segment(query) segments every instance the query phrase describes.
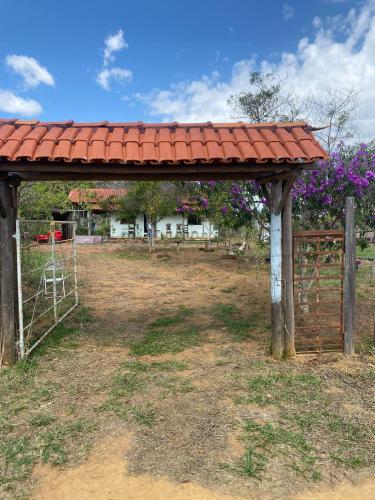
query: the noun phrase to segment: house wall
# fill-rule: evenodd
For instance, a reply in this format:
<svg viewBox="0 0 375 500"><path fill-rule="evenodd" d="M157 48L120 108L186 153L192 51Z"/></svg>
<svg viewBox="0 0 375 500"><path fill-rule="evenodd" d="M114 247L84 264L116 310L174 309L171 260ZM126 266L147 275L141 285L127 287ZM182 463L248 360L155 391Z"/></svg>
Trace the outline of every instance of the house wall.
<svg viewBox="0 0 375 500"><path fill-rule="evenodd" d="M184 221L183 216L178 214L165 217L157 223L157 237L166 237L167 231L167 224L171 224L172 237L175 238L177 235L177 225L179 224L183 225ZM128 237L129 225L127 224L121 224L117 217L117 212L112 212L110 216L111 236L113 238L124 238ZM208 238L209 227L208 222L204 222L200 225L189 225L188 228L190 238ZM137 216L135 223L135 237L144 237L144 218L143 213ZM217 231L211 226L211 237L217 236Z"/></svg>

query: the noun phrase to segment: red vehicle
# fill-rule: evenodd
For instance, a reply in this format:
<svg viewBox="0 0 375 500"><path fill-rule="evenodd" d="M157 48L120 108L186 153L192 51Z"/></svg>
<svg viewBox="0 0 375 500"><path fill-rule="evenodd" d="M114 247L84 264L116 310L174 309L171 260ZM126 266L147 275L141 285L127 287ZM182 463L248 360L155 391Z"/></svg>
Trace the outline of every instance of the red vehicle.
<svg viewBox="0 0 375 500"><path fill-rule="evenodd" d="M52 238L52 233L50 230L49 232L44 234L40 234L36 235L36 241L39 243L48 243ZM63 234L62 230L56 230L54 231L55 241L62 241L63 239Z"/></svg>

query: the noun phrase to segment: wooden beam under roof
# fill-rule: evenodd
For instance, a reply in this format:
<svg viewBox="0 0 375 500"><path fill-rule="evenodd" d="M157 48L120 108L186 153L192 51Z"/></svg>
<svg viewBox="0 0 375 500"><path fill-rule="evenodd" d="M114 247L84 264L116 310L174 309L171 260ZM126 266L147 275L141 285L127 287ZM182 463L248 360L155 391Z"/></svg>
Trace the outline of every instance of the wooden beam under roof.
<svg viewBox="0 0 375 500"><path fill-rule="evenodd" d="M0 161L0 177L11 175L24 181L49 180L132 180L136 181L157 180L241 180L253 179L262 182L268 182L272 180L289 177L295 169L300 168L301 164L285 163L258 163L254 162L242 163L235 162L225 163L217 162L173 165L169 164L136 164L132 163L119 165L111 163L54 162L42 161L33 162L27 161L18 162Z"/></svg>

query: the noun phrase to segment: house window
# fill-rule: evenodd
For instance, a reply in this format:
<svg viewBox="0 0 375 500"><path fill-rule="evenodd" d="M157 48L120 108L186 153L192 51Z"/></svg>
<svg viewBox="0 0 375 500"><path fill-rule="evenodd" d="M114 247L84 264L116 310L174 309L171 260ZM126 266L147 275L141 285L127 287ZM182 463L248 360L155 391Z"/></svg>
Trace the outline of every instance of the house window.
<svg viewBox="0 0 375 500"><path fill-rule="evenodd" d="M188 225L201 225L201 220L199 216L195 214L189 213L188 216Z"/></svg>
<svg viewBox="0 0 375 500"><path fill-rule="evenodd" d="M126 219L127 218L122 218L121 217L120 222L121 225L134 224L134 221Z"/></svg>
<svg viewBox="0 0 375 500"><path fill-rule="evenodd" d="M176 227L177 231L182 231L182 224L177 224Z"/></svg>
<svg viewBox="0 0 375 500"><path fill-rule="evenodd" d="M171 231L171 225L172 224L168 223L166 225L166 231Z"/></svg>

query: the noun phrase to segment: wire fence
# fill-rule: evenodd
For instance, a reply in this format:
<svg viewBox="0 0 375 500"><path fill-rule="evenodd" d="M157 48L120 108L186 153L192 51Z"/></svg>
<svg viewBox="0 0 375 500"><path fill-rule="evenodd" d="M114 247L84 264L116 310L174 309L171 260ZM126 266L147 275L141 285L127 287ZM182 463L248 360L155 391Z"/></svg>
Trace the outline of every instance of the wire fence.
<svg viewBox="0 0 375 500"><path fill-rule="evenodd" d="M17 220L16 231L18 299L18 356L22 359L28 355L78 304L77 267L76 236L76 222L60 221Z"/></svg>

